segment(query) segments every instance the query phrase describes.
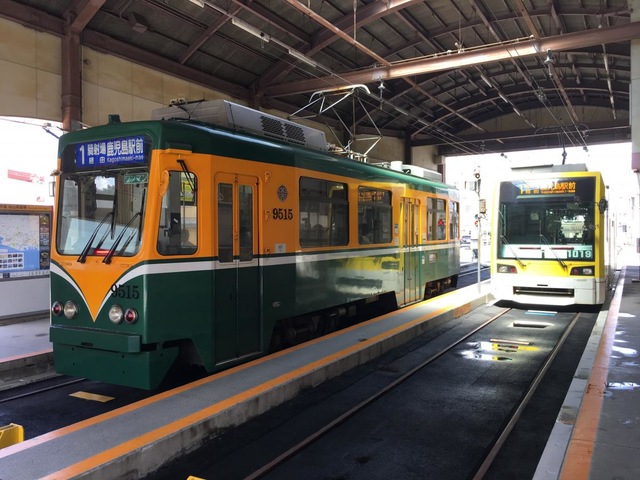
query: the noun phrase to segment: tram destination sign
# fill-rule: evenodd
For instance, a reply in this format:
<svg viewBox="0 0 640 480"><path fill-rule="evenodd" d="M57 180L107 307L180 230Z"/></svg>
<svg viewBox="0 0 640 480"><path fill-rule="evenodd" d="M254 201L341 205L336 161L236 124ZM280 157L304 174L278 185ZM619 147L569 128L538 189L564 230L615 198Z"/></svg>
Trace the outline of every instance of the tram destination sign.
<svg viewBox="0 0 640 480"><path fill-rule="evenodd" d="M528 180L517 185L520 191L519 192L520 196L537 196L560 195L576 195L576 181L572 180L558 179L545 179L541 181L534 181Z"/></svg>
<svg viewBox="0 0 640 480"><path fill-rule="evenodd" d="M128 164L136 164L145 163L147 156L147 145L144 136L125 137L79 143L75 145L75 164L77 168L118 166Z"/></svg>

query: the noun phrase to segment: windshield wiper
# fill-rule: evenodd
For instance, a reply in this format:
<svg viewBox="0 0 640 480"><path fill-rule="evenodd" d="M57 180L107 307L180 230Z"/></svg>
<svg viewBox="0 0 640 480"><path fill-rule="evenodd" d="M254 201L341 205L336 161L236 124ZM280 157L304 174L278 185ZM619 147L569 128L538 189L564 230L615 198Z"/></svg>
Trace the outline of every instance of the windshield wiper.
<svg viewBox="0 0 640 480"><path fill-rule="evenodd" d="M511 244L506 239L505 235L501 234L500 239L504 245L506 245L509 249L522 268L525 270L526 266L523 261L519 258L516 252L513 248Z"/></svg>
<svg viewBox="0 0 640 480"><path fill-rule="evenodd" d="M106 221L110 216L114 216L114 211L109 211L100 222L95 229L92 234L77 260L80 263L84 263L93 242L99 230Z"/></svg>
<svg viewBox="0 0 640 480"><path fill-rule="evenodd" d="M138 231L138 241L140 241L141 236L142 220L142 216L144 209L146 193L146 188L143 192L140 210L136 212L123 228L121 232L116 239L111 247L109 251L103 260L103 263L109 264L116 250L118 245L126 232L136 218L140 217L140 221ZM135 230L128 238L123 247L124 250L129 244L135 235Z"/></svg>
<svg viewBox="0 0 640 480"><path fill-rule="evenodd" d="M520 258L512 246L507 240L506 236L502 233L500 233L500 239L503 244L507 246L515 258L523 269L527 268L524 263ZM504 231L506 228L501 225L504 225L505 221L503 214L500 210L498 212L500 219L503 223L499 226L500 231Z"/></svg>
<svg viewBox="0 0 640 480"><path fill-rule="evenodd" d="M123 228L111 247L103 260L103 264L104 263L110 264L111 259L114 254L117 247L124 235L133 222L140 215L140 212L136 212L134 215L127 223ZM128 244L130 240L126 243Z"/></svg>
<svg viewBox="0 0 640 480"><path fill-rule="evenodd" d="M549 242L543 234L539 234L540 237L543 242L550 247L549 249L556 259L566 271L567 265L559 258Z"/></svg>

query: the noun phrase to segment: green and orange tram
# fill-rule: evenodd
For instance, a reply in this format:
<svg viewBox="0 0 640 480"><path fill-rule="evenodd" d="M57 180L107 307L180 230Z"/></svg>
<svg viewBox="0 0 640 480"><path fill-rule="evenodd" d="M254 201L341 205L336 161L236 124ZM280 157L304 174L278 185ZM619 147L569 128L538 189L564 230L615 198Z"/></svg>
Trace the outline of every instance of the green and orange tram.
<svg viewBox="0 0 640 480"><path fill-rule="evenodd" d="M226 368L335 329L366 312L384 312L422 300L456 285L459 268L459 198L456 190L442 182L331 154L324 132L222 100L162 108L150 121L120 122L114 116L108 124L68 133L60 137L51 258L51 339L58 373L147 389L157 388L174 365L188 363L202 366L208 373Z"/></svg>

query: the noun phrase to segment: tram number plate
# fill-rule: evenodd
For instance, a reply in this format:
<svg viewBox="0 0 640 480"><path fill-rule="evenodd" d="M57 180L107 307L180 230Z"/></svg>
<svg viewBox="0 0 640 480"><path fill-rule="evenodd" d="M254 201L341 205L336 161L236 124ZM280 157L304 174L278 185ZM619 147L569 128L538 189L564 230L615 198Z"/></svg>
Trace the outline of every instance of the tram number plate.
<svg viewBox="0 0 640 480"><path fill-rule="evenodd" d="M592 259L593 257L592 251L588 250L568 250L567 253L567 258L572 259Z"/></svg>
<svg viewBox="0 0 640 480"><path fill-rule="evenodd" d="M293 218L293 210L290 208L273 208L272 213L273 219L278 220L292 220Z"/></svg>
<svg viewBox="0 0 640 480"><path fill-rule="evenodd" d="M141 296L137 285L123 285L113 284L111 287L111 291L112 297L120 298L133 299L137 299Z"/></svg>

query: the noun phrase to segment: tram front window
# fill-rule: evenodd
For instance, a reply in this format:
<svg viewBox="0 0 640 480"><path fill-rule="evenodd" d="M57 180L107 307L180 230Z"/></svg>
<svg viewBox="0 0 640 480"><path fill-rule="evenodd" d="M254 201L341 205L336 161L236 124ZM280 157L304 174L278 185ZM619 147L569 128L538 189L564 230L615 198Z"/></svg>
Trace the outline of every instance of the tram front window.
<svg viewBox="0 0 640 480"><path fill-rule="evenodd" d="M563 259L580 259L589 260L593 259L593 252L595 225L591 219L594 206L586 204L547 203L542 204L510 203L501 203L500 207L499 240L499 258Z"/></svg>
<svg viewBox="0 0 640 480"><path fill-rule="evenodd" d="M593 177L583 178L539 178L504 182L500 183L499 218L497 235L498 249L498 258L576 260L594 260L595 223L594 219L597 211L595 199L595 181Z"/></svg>
<svg viewBox="0 0 640 480"><path fill-rule="evenodd" d="M89 255L114 256L132 256L139 250L141 241L147 189L148 173L142 169L134 170L75 174L62 174L61 179L60 200L58 204L57 251L64 255L79 255L79 261L83 261Z"/></svg>

